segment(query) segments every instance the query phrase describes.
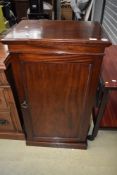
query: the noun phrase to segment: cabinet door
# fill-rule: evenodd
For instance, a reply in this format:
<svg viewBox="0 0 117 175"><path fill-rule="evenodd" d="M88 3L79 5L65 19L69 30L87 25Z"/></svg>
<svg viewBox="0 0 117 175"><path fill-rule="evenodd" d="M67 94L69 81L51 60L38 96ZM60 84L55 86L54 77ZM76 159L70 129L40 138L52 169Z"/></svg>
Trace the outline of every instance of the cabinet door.
<svg viewBox="0 0 117 175"><path fill-rule="evenodd" d="M24 88L25 94L24 100L21 106L23 111L24 116L24 120L27 134L27 139L35 141L49 141L64 142L73 141L71 142L86 141L87 133L89 128L92 103L94 95L94 89L96 89L96 83L99 71L98 66L100 61L97 61L97 66L95 63L97 58L94 55L93 57L89 56L66 56L61 57L53 56L49 57L49 56L42 57L35 55L25 55L20 57L21 73L22 80Z"/></svg>

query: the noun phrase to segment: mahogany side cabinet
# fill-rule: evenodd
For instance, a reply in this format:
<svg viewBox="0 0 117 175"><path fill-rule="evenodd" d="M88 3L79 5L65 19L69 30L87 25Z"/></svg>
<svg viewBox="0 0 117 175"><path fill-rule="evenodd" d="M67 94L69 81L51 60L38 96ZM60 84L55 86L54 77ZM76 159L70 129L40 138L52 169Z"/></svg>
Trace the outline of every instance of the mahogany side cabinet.
<svg viewBox="0 0 117 175"><path fill-rule="evenodd" d="M3 43L8 45L10 56L7 64L11 64L11 69L20 107L22 111L27 145L44 146L87 149L87 137L91 119L91 113L95 98L96 89L99 79L99 74L105 47L111 46L109 40L102 28L96 21L95 23L89 22L67 21L31 20L23 20L10 31L2 40Z"/></svg>
<svg viewBox="0 0 117 175"><path fill-rule="evenodd" d="M8 81L7 80L5 73L7 68L6 67L4 63L6 59L7 60L9 58L8 49L7 45L4 45L0 43L0 138L5 139L3 138L10 139L24 139L24 136L20 121L18 113L15 102L11 87Z"/></svg>

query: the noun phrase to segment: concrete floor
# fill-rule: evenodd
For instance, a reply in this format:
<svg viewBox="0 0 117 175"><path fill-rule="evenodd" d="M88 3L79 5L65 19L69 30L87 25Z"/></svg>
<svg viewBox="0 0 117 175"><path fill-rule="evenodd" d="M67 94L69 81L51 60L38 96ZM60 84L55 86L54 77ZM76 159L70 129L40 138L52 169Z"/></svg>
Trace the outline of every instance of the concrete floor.
<svg viewBox="0 0 117 175"><path fill-rule="evenodd" d="M99 133L95 141L89 141L88 144L88 149L86 150L78 150L55 148L36 147L30 146L26 146L24 141L6 140L0 140L0 175L76 175L117 175L117 131L99 131Z"/></svg>

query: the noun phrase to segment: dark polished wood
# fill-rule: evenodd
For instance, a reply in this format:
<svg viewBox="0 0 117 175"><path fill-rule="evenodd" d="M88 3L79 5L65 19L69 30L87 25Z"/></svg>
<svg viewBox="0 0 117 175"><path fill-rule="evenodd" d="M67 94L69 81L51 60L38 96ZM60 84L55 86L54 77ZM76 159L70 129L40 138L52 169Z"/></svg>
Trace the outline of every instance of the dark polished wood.
<svg viewBox="0 0 117 175"><path fill-rule="evenodd" d="M60 41L64 42L66 41L73 42L73 41L81 44L86 42L91 43L97 44L98 43L102 44L101 48L108 44L110 42L109 41L104 31L98 22L86 22L80 21L82 22L70 21L64 21L60 20L56 21L52 20L24 20L14 27L12 31L8 34L6 36L4 39L4 43L6 39L8 43L10 42L15 43L13 42L18 42L20 39L20 43L22 43L21 41L29 42L29 44L32 40L34 42L43 41L56 42ZM105 40L102 39L106 38L105 39Z"/></svg>
<svg viewBox="0 0 117 175"><path fill-rule="evenodd" d="M100 128L108 128L112 129L117 128L117 106L116 108L117 102L116 98L117 96L117 55L117 46L114 45L107 49L106 48L105 56L103 60L102 69L102 73L101 77L103 81L106 90L107 88L109 92L108 101L106 104L106 107L103 114L103 118L101 119Z"/></svg>
<svg viewBox="0 0 117 175"><path fill-rule="evenodd" d="M106 47L105 54L102 65L100 83L99 93L101 94L98 98L100 102L98 106L98 104L94 106L93 113L94 122L94 126L92 134L90 138L92 140L97 136L99 128L108 129L117 129L117 97L117 75L117 56L116 58L117 52L117 46L113 45L111 47L107 48Z"/></svg>
<svg viewBox="0 0 117 175"><path fill-rule="evenodd" d="M107 37L101 27L98 23L69 21L33 21L23 21L16 26L2 41L4 43L8 45L11 56L9 64L12 65L13 76L18 95L19 100L22 110L25 127L27 144L31 145L52 146L56 147L79 148L86 149L87 145L87 136L90 125L90 117L95 97L96 90L99 78L100 68L101 65L105 47L109 47L110 43Z"/></svg>
<svg viewBox="0 0 117 175"><path fill-rule="evenodd" d="M103 128L108 129L117 129L117 91L111 91L109 94L108 101L106 105L106 110L105 108L104 114L101 120L100 124L100 128L105 129Z"/></svg>
<svg viewBox="0 0 117 175"><path fill-rule="evenodd" d="M7 80L5 73L6 69L6 67L4 63L7 59L7 62L9 58L8 49L7 45L4 45L0 43L0 138L15 139L24 139L24 135L22 129L19 119L19 118L15 103L11 88L8 81Z"/></svg>
<svg viewBox="0 0 117 175"><path fill-rule="evenodd" d="M110 46L112 47L106 48L105 52L105 56L103 60L102 68L102 72L101 75L106 89L107 88L113 89L115 88L116 90L117 86L117 46L115 45Z"/></svg>
<svg viewBox="0 0 117 175"><path fill-rule="evenodd" d="M115 91L111 91L108 95L107 93L108 97L108 98L104 107L105 107L104 110L103 114L102 115L101 120L99 124L99 128L102 129L107 129L111 130L112 128L112 130L117 129L117 99L116 101L117 97L117 92ZM94 124L96 120L98 114L99 108L94 108L93 115L95 117L94 120Z"/></svg>

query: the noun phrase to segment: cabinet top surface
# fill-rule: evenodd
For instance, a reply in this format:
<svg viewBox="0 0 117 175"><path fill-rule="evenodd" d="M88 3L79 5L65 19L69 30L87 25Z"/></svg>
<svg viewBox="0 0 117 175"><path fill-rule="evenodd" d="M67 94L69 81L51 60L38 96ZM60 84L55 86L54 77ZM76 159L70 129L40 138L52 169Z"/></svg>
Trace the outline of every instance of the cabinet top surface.
<svg viewBox="0 0 117 175"><path fill-rule="evenodd" d="M108 42L109 40L102 28L97 22L88 22L68 21L62 21L42 20L24 20L20 22L20 23L13 27L13 29L3 38L3 42L20 41L36 41L40 40L59 41L73 41L77 42L84 41L95 42L99 42L103 43L104 42Z"/></svg>
<svg viewBox="0 0 117 175"><path fill-rule="evenodd" d="M103 58L102 70L102 74L101 74L104 84L106 88L116 88L117 90L117 55L116 57L117 53L117 47L116 45L112 45L111 47L106 48L105 53L104 60Z"/></svg>

